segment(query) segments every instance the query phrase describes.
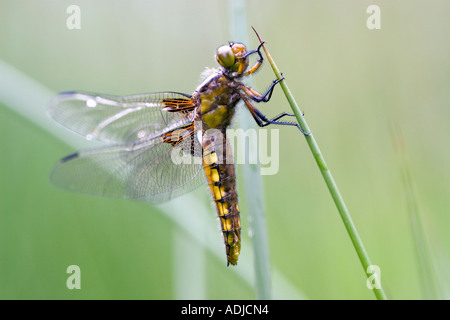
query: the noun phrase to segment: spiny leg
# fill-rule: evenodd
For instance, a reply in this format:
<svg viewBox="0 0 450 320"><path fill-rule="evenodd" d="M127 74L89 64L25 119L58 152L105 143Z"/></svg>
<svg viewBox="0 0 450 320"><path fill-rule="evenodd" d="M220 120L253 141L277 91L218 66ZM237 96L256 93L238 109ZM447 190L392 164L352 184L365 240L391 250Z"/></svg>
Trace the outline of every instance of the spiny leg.
<svg viewBox="0 0 450 320"><path fill-rule="evenodd" d="M272 124L281 125L285 125L296 126L304 135L308 136L311 134L306 132L302 129L298 123L281 121L276 121L279 119L284 116L295 116L291 114L284 113L272 119L269 119L262 114L257 108L256 111L257 118L255 118L256 121L260 127L264 127L269 125Z"/></svg>
<svg viewBox="0 0 450 320"><path fill-rule="evenodd" d="M255 53L258 53L259 56L261 61L263 60L263 57L260 51L260 50L262 46L265 42L264 40L263 42L261 42L257 49L252 50L246 53L243 57L244 58L245 58Z"/></svg>
<svg viewBox="0 0 450 320"><path fill-rule="evenodd" d="M262 55L260 51L261 47L264 42L262 42L258 47L257 49L247 52L243 57L244 58L246 58L251 55L258 52L259 58L255 64L248 70L244 73L243 72L243 76L247 76L257 71L262 64L263 60L264 60Z"/></svg>
<svg viewBox="0 0 450 320"><path fill-rule="evenodd" d="M285 116L294 116L294 115L287 113L283 113L277 116L272 119L268 119L265 115L260 112L256 107L251 104L250 100L246 97L241 95L241 97L247 107L254 118L258 125L258 126L263 127L267 126L271 124L282 125L296 126L304 135L308 136L311 134L306 132L302 129L298 123L281 121L276 121L279 119Z"/></svg>
<svg viewBox="0 0 450 320"><path fill-rule="evenodd" d="M275 121L285 116L295 116L294 114L290 114L290 113L283 112L283 113L269 120L274 121Z"/></svg>
<svg viewBox="0 0 450 320"><path fill-rule="evenodd" d="M256 102L268 102L271 98L274 89L276 84L277 84L285 78L283 77L279 79L274 80L270 86L264 94L259 93L255 90L250 87L243 84L241 88L242 90L245 94L247 96Z"/></svg>

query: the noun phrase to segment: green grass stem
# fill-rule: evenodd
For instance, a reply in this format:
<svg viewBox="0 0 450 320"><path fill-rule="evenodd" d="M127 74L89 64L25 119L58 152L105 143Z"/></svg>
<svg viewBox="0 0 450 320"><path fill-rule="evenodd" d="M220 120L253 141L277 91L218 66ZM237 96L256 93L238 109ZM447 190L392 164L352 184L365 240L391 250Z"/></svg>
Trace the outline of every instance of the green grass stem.
<svg viewBox="0 0 450 320"><path fill-rule="evenodd" d="M272 298L271 285L271 277L267 233L266 228L262 180L260 173L260 165L245 163L242 167L243 185L245 190L246 202L246 212L248 216L248 222L252 237L251 237L254 260L255 286L256 299L268 300ZM230 5L231 31L232 40L238 42L249 43L248 31L247 14L245 0L231 0ZM239 126L245 129L256 128L255 122L248 112L240 114ZM240 150L237 152L245 152L245 159L249 159L249 147L247 144L244 150Z"/></svg>
<svg viewBox="0 0 450 320"><path fill-rule="evenodd" d="M307 124L305 118L287 85L286 80L281 80L280 85L300 125L304 132L308 133L305 138L318 165L327 186L333 199L352 242L366 274L367 274L368 269L372 264L366 251L362 241L353 222L349 212L340 193L332 175L328 167L316 141ZM278 79L282 79L282 75L271 56L264 45L261 45L275 74ZM381 286L380 285L379 289L375 288L373 290L378 300L386 300L387 298ZM260 42L263 42L255 30L254 30Z"/></svg>
<svg viewBox="0 0 450 320"><path fill-rule="evenodd" d="M423 299L444 299L443 288L439 287L441 283L446 283L446 281L437 281L436 276L437 272L434 263L433 255L431 251L426 232L423 225L415 190L413 180L409 166L405 143L402 135L399 129L395 128L395 126L391 126L391 135L396 153L396 158L404 189L406 203L411 226L417 260L417 265L419 273L418 279L421 281Z"/></svg>

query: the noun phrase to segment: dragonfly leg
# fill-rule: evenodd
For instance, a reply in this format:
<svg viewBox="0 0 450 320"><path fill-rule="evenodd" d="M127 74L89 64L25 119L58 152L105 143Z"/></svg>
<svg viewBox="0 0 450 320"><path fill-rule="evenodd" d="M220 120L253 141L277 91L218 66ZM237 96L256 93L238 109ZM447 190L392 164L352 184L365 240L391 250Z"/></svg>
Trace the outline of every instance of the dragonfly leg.
<svg viewBox="0 0 450 320"><path fill-rule="evenodd" d="M257 49L247 52L243 57L244 58L246 58L251 55L258 52L259 58L255 64L250 69L245 72L244 72L242 76L247 76L257 71L262 64L263 60L264 60L262 55L260 51L261 47L264 42L262 42L258 47Z"/></svg>
<svg viewBox="0 0 450 320"><path fill-rule="evenodd" d="M294 116L294 115L286 113L282 113L281 115L277 116L272 119L269 119L262 114L258 109L256 113L259 118L261 125L255 117L255 119L260 127L264 127L271 124L282 125L286 125L295 126L305 135L309 137L310 133L305 132L298 123L281 121L276 121L279 119L284 116Z"/></svg>
<svg viewBox="0 0 450 320"><path fill-rule="evenodd" d="M244 85L243 84L241 88L245 94L247 96L256 102L268 102L271 98L274 89L276 84L277 84L285 78L283 76L281 79L277 79L272 82L270 86L264 94L260 94L255 90L248 86Z"/></svg>
<svg viewBox="0 0 450 320"><path fill-rule="evenodd" d="M283 112L283 113L271 119L271 121L275 121L285 116L295 116L294 114L290 114L290 113Z"/></svg>
<svg viewBox="0 0 450 320"><path fill-rule="evenodd" d="M272 119L269 119L254 106L252 104L248 98L244 96L241 96L242 99L252 115L258 125L258 126L263 127L267 126L271 124L282 125L295 126L305 135L309 137L310 133L305 132L298 123L281 121L277 121L281 118L285 116L294 116L294 115L287 113L283 113L277 116Z"/></svg>
<svg viewBox="0 0 450 320"><path fill-rule="evenodd" d="M242 57L245 58L251 55L251 54L258 53L258 54L260 58L259 60L263 60L262 54L261 54L260 50L262 46L265 42L264 40L263 42L261 42L257 49L252 50L246 53L246 54Z"/></svg>

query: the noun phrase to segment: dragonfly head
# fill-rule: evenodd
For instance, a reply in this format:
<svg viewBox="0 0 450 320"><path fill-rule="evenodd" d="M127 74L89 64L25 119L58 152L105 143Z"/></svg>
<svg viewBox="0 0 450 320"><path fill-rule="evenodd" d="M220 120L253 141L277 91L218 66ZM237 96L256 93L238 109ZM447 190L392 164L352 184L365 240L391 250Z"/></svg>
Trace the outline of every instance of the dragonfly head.
<svg viewBox="0 0 450 320"><path fill-rule="evenodd" d="M235 76L241 75L247 68L249 64L249 60L245 53L247 53L245 45L238 43L234 43L230 42L229 45L225 45L218 48L216 52L216 59L220 65L224 68L224 70L235 74Z"/></svg>

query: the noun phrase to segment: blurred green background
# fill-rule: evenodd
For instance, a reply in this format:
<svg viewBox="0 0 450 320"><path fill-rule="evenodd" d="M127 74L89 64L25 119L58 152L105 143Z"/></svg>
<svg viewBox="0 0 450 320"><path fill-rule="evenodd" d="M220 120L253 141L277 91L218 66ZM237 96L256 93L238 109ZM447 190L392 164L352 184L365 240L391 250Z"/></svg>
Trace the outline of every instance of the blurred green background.
<svg viewBox="0 0 450 320"><path fill-rule="evenodd" d="M230 41L230 3L226 1L25 1L1 0L0 5L0 59L40 84L41 100L33 98L37 95L3 68L0 73L3 95L0 101L0 299L255 299L250 248L246 247L237 268L227 268L223 246L213 207L206 187L162 207L127 200L99 198L69 193L55 188L48 183L49 172L56 161L75 150L60 138L85 146L83 139L60 128L45 117L46 104L53 94L66 90L83 90L122 95L165 90L192 93L205 67L215 67L214 51L217 47ZM247 20L260 33L298 102L334 176L373 263L380 267L383 286L389 297L395 299L424 299L449 298L450 152L450 90L450 1L247 1ZM375 299L372 291L366 288L366 277L314 160L302 135L292 128L280 128L280 167L277 175L263 177L271 270L275 298L342 299ZM259 108L269 117L290 109L278 87L271 101ZM253 78L253 87L262 92L275 77L267 63ZM67 267L74 264L81 267L81 291L66 288ZM81 30L68 30L66 9L73 3L81 8ZM372 4L381 7L381 30L368 30L366 8ZM177 217L188 219L197 211L197 204L208 212L207 222L193 221L191 225L177 221ZM243 188L239 184L245 245L249 245ZM398 153L393 140L401 134L404 153ZM250 49L259 44L249 28ZM407 164L412 184L402 182ZM205 222L213 236L201 235ZM9 94L18 99L17 105L3 97ZM407 196L412 186L414 197Z"/></svg>

